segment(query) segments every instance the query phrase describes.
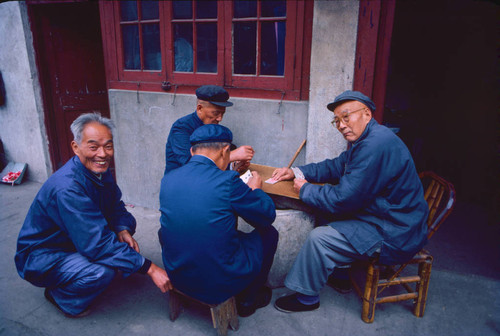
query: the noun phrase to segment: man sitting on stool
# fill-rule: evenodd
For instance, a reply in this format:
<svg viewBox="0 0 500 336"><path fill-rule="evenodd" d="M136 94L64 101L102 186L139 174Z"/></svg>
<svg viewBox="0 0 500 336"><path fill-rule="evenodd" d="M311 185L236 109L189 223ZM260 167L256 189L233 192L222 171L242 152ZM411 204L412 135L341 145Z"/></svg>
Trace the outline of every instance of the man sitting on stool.
<svg viewBox="0 0 500 336"><path fill-rule="evenodd" d="M209 304L218 304L236 295L238 314L243 317L253 314L255 310L269 304L272 294L271 288L264 286L273 261L278 239L278 232L272 225L276 215L274 204L268 195L261 190L261 178L255 171L247 186L240 178L236 171L225 171L230 159L230 145L232 141L232 133L227 127L214 124L207 124L196 129L190 137L192 158L185 165L166 174L162 179L160 192L161 228L159 232L164 264L168 274L175 288L196 299ZM256 228L251 233L244 233L236 230L237 215Z"/></svg>

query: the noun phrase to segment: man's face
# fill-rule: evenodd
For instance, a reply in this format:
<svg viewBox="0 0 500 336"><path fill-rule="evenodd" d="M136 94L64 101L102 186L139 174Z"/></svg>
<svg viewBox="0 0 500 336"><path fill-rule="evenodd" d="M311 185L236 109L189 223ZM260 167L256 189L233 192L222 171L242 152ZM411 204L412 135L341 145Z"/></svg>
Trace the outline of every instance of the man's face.
<svg viewBox="0 0 500 336"><path fill-rule="evenodd" d="M208 102L198 102L197 107L197 112L198 116L204 124L218 124L222 121L226 108L221 106L215 105Z"/></svg>
<svg viewBox="0 0 500 336"><path fill-rule="evenodd" d="M114 153L113 141L112 134L109 128L97 122L92 122L84 126L81 143L79 144L74 141L72 141L71 145L74 152L79 158L83 165L89 170L97 174L106 172L108 169Z"/></svg>
<svg viewBox="0 0 500 336"><path fill-rule="evenodd" d="M370 109L360 102L356 101L348 101L341 104L334 109L334 124L348 142L352 142L356 141L361 136L372 117Z"/></svg>

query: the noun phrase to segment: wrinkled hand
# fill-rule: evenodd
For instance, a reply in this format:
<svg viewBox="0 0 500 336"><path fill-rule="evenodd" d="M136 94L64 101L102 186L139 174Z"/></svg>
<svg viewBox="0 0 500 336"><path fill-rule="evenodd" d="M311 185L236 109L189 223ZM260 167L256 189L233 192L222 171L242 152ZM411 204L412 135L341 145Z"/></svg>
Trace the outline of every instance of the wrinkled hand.
<svg viewBox="0 0 500 336"><path fill-rule="evenodd" d="M173 285L172 285L168 276L165 270L152 263L147 273L151 278L154 283L161 291L163 293L173 289Z"/></svg>
<svg viewBox="0 0 500 336"><path fill-rule="evenodd" d="M119 241L121 242L125 242L126 243L137 252L138 252L139 254L140 250L139 246L137 242L127 230L123 230L119 232L118 232L117 236Z"/></svg>
<svg viewBox="0 0 500 336"><path fill-rule="evenodd" d="M249 161L253 158L254 152L253 148L250 146L241 146L230 152L230 160L231 162L238 161Z"/></svg>
<svg viewBox="0 0 500 336"><path fill-rule="evenodd" d="M285 167L274 170L271 177L276 180L278 181L289 180L293 179L295 176L295 175L292 169Z"/></svg>
<svg viewBox="0 0 500 336"><path fill-rule="evenodd" d="M233 169L239 173L241 174L245 172L249 167L250 165L250 161L235 161L234 164Z"/></svg>
<svg viewBox="0 0 500 336"><path fill-rule="evenodd" d="M247 185L253 190L260 188L261 188L262 184L262 179L260 175L255 171L252 171L252 176L248 181Z"/></svg>
<svg viewBox="0 0 500 336"><path fill-rule="evenodd" d="M298 193L300 193L300 190L305 183L308 183L308 181L304 179L294 179L294 190Z"/></svg>

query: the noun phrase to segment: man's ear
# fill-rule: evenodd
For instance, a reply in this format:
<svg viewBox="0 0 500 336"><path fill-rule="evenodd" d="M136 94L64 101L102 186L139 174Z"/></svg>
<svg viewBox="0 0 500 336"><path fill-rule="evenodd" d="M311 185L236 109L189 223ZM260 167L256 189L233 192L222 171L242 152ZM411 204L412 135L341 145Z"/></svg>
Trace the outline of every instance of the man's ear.
<svg viewBox="0 0 500 336"><path fill-rule="evenodd" d="M195 155L194 154L193 149L191 146L190 151L191 156Z"/></svg>
<svg viewBox="0 0 500 336"><path fill-rule="evenodd" d="M77 143L76 142L76 141L72 141L71 143L71 147L75 155L78 155L79 149L78 151L79 147Z"/></svg>

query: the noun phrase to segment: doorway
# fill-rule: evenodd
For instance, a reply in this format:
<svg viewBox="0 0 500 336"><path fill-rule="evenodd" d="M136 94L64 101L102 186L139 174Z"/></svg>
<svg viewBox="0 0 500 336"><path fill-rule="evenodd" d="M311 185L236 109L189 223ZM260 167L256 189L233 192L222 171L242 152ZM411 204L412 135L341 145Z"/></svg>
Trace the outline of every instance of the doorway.
<svg viewBox="0 0 500 336"><path fill-rule="evenodd" d="M412 153L418 171L432 170L449 180L456 186L458 199L483 205L495 210L500 202L499 191L500 180L499 153L500 126L499 121L499 73L498 52L499 42L498 17L500 6L491 1L453 0L444 1L401 1L396 3L389 67L384 116L384 123L399 130L398 134L407 145Z"/></svg>
<svg viewBox="0 0 500 336"><path fill-rule="evenodd" d="M109 117L109 111L101 34L98 2L81 2L47 3L28 2L28 11L31 24L44 105L45 121L48 136L52 167L54 171L58 169L69 159L74 155L70 145L73 138L69 127L73 120L80 114L94 111L99 112L105 117Z"/></svg>

